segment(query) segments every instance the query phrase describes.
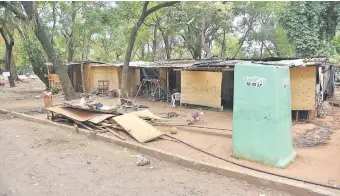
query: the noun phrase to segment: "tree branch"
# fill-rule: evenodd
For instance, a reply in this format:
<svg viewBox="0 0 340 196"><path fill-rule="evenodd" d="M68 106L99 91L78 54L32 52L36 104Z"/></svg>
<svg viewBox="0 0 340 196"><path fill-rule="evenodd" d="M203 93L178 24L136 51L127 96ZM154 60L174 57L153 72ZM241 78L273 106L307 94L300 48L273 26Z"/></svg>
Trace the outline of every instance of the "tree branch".
<svg viewBox="0 0 340 196"><path fill-rule="evenodd" d="M179 1L170 1L172 2L167 2L160 4L157 5L149 9L145 12L146 17L147 16L152 13L162 8L171 6L175 4L181 2Z"/></svg>
<svg viewBox="0 0 340 196"><path fill-rule="evenodd" d="M16 17L22 20L27 20L28 18L20 11L10 3L9 2L1 1L0 4L0 6L7 8L13 13L17 16Z"/></svg>
<svg viewBox="0 0 340 196"><path fill-rule="evenodd" d="M9 44L7 39L5 35L3 27L0 27L0 33L2 36L5 42L6 46L10 45Z"/></svg>

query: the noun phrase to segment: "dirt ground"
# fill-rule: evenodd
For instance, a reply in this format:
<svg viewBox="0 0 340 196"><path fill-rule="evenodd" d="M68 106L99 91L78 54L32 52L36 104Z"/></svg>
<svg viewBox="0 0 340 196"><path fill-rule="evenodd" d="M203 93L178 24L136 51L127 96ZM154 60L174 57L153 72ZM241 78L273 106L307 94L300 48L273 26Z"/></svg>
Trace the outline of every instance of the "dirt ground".
<svg viewBox="0 0 340 196"><path fill-rule="evenodd" d="M6 115L0 115L0 169L0 195L5 196L17 195L21 196L58 195L181 195L236 195L245 196L270 195L285 196L289 194L256 186L240 181L213 174L188 169L166 162L151 158L150 164L146 166L136 166L136 153L115 145L99 141L93 141L83 136L67 132L54 127L29 122Z"/></svg>
<svg viewBox="0 0 340 196"><path fill-rule="evenodd" d="M322 119L317 119L312 122L307 123L299 122L293 122L293 138L294 142L300 144L293 147L297 154L296 160L284 169L273 168L265 165L244 160L236 159L231 156L232 132L232 111L228 110L221 112L203 110L204 114L204 120L195 125L196 126L222 128L226 130L218 130L178 127L179 133L174 136L191 144L202 149L232 161L267 171L290 176L334 186L340 186L340 159L338 158L340 154L340 131L338 130L340 126L340 109L335 107L328 107L328 116ZM5 96L0 96L0 108L10 109L15 111L24 112L28 109L43 108L43 100L34 98L41 92L29 90L29 92L17 90L13 93L13 89L6 88L0 88L0 94L3 92ZM199 152L176 142L160 139L155 141L150 142L145 145L192 158L197 160L209 162L221 166L226 166L239 169L245 172L252 173L250 170L243 169ZM137 99L137 104L147 105L152 112L158 115L162 116L167 113L175 112L181 115L176 118L170 119L170 122L181 124L186 123L186 119L190 119L192 112L201 111L197 109L175 108L171 108L169 104L162 102L152 102L142 99ZM109 99L105 98L97 98L98 101L106 105L116 105L117 99ZM61 95L53 98L54 104L63 103ZM319 125L329 127L330 131L319 131L321 130ZM168 133L169 127L157 127L161 130ZM38 117L45 118L45 114L40 114L30 113ZM299 145L306 140L309 145ZM313 141L323 141L319 144L314 144ZM15 97L15 99L9 99L6 97ZM129 141L135 141L127 136Z"/></svg>

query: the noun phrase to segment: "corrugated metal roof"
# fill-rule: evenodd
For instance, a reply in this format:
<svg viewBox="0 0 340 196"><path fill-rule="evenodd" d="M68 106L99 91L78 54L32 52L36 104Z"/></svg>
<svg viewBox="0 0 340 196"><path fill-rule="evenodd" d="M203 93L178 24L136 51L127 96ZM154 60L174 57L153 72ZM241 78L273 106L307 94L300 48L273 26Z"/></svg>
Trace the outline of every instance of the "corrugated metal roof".
<svg viewBox="0 0 340 196"><path fill-rule="evenodd" d="M130 62L129 65L131 67L150 68L167 68L165 67L181 68L190 66L197 61L191 60L188 60L184 61L164 61L148 62L140 61ZM115 63L96 64L90 66L95 67L111 67L109 66L121 67L125 64L121 62L113 62Z"/></svg>
<svg viewBox="0 0 340 196"><path fill-rule="evenodd" d="M297 67L315 66L319 65L322 66L331 63L325 58L311 58L307 59L291 59L287 60L267 61L245 60L233 60L223 59L207 60L203 60L199 62L192 65L193 66L183 68L183 70L205 70L203 69L210 70L224 70L233 69L236 64L245 63L263 64L268 65L283 66L287 66L292 68Z"/></svg>

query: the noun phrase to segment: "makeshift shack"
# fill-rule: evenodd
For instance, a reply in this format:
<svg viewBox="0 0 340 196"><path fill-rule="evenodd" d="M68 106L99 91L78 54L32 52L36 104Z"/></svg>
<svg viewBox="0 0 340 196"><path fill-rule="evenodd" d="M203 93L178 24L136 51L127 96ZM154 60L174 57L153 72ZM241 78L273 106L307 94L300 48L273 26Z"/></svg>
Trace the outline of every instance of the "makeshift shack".
<svg viewBox="0 0 340 196"><path fill-rule="evenodd" d="M234 74L234 67L236 63L247 62L243 60L225 60L221 59L219 60L204 61L182 69L181 72L181 104L184 105L190 104L223 109L228 108L232 108L233 104ZM292 111L306 111L305 112L308 118L312 118L316 116L317 113L322 115L322 102L329 97L333 96L334 88L334 70L332 64L325 59L296 59L292 60L268 61L251 61L258 63L269 65L289 66L290 70L291 102ZM296 112L295 118L298 118L298 112ZM253 78L247 78L247 80L251 80Z"/></svg>
<svg viewBox="0 0 340 196"><path fill-rule="evenodd" d="M180 72L175 71L175 69L181 68L192 65L193 60L172 60L170 61L148 62L130 62L129 67L130 67L129 74L129 96L134 97L138 94L139 95L152 94L157 97L163 95L163 99L167 99L167 95L171 94L173 90L180 87ZM121 85L121 79L123 64L118 62L112 63L107 63L91 61L85 61L87 62L68 63L69 76L74 88L79 92L83 91L88 92L99 89L104 87L108 90L120 89Z"/></svg>

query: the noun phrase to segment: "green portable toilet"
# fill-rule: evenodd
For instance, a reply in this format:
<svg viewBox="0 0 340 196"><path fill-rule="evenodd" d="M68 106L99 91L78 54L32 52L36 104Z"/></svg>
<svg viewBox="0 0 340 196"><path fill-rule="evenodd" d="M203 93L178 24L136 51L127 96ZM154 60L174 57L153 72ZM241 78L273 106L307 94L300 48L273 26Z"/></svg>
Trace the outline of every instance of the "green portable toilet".
<svg viewBox="0 0 340 196"><path fill-rule="evenodd" d="M296 154L293 149L292 144L291 97L290 82L290 75L289 68L285 66L278 66L248 63L244 63L235 65L234 82L234 96L233 119L232 150L233 156L258 162L277 167L283 168L289 164L295 158Z"/></svg>

